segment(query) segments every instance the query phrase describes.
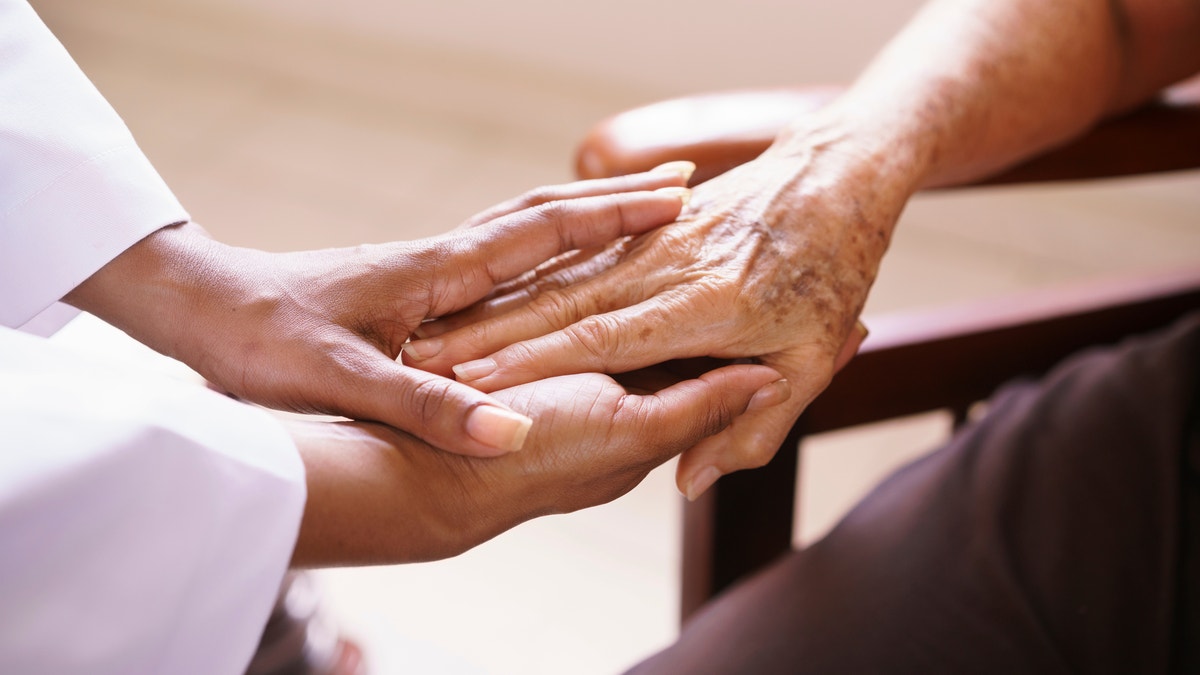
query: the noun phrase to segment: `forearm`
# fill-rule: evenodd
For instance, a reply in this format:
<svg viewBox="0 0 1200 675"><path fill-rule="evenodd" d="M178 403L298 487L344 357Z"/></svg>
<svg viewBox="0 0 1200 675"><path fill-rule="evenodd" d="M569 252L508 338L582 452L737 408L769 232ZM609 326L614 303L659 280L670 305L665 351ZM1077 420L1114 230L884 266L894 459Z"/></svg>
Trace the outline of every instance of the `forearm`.
<svg viewBox="0 0 1200 675"><path fill-rule="evenodd" d="M818 124L832 126L851 139L856 151L885 169L891 180L907 191L982 177L1080 134L1106 116L1139 102L1200 67L1200 3L1147 0L1062 0L937 0L925 8L881 53L844 96L816 119ZM781 135L772 152L782 154L801 152L811 145L813 120L802 120Z"/></svg>
<svg viewBox="0 0 1200 675"><path fill-rule="evenodd" d="M485 492L468 488L470 470L460 457L441 452L416 439L380 425L289 421L286 425L296 444L305 466L308 495L292 565L298 567L315 567L418 562L453 557L521 521L519 517L506 518L500 509L476 508ZM517 511L517 504L508 504L510 510Z"/></svg>
<svg viewBox="0 0 1200 675"><path fill-rule="evenodd" d="M378 424L287 421L287 426L306 468L308 498L292 564L298 566L384 564L433 560L457 555L529 519L553 513L565 513L607 502L631 490L654 467L726 428L754 402L755 409L768 410L789 398L790 388L777 371L761 366L735 365L704 373L697 379L679 381L674 373L664 372L647 380L665 386L652 394L633 395L607 376L592 373L546 379L498 392L499 400L529 414L534 421L527 447L499 457L476 458L440 451L406 434Z"/></svg>

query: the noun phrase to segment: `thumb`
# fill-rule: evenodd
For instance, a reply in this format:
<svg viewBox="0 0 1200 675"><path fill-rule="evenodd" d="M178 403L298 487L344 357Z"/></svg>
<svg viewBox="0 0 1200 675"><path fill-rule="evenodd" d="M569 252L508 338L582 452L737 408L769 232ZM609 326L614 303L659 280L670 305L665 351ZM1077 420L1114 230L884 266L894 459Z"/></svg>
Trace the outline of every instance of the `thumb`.
<svg viewBox="0 0 1200 675"><path fill-rule="evenodd" d="M514 411L490 396L450 379L428 373L387 360L386 365L375 372L356 374L350 384L350 405L339 413L353 418L377 421L409 433L439 448L457 454L481 457L493 457L520 450L532 425L531 418Z"/></svg>
<svg viewBox="0 0 1200 675"><path fill-rule="evenodd" d="M755 406L733 422L728 429L703 441L684 452L677 467L676 481L679 489L691 502L710 487L719 477L739 470L762 467L772 459L800 415L828 384L833 374L853 357L866 335L866 329L860 322L852 330L831 367L827 359L802 350L771 355L770 364L786 374L793 390L784 405Z"/></svg>
<svg viewBox="0 0 1200 675"><path fill-rule="evenodd" d="M867 327L859 320L852 329L834 362L834 373L840 372L843 367L856 355L869 333Z"/></svg>
<svg viewBox="0 0 1200 675"><path fill-rule="evenodd" d="M512 279L563 253L603 245L623 236L639 234L675 220L691 194L686 188L673 187L651 192L620 193L553 202L496 219L485 226L454 232L428 240L423 244L448 255L453 263L448 269L452 274L435 277L435 284L447 290L435 295L441 300L429 308L429 314L436 316L459 310L492 292L497 285Z"/></svg>
<svg viewBox="0 0 1200 675"><path fill-rule="evenodd" d="M652 395L626 397L637 403L621 407L622 411L635 415L640 421L634 434L660 434L656 447L661 448L664 459L692 446L730 426L747 408L753 400L764 407L778 403L787 398L789 386L773 368L759 365L732 365L713 370L697 378L679 382Z"/></svg>
<svg viewBox="0 0 1200 675"><path fill-rule="evenodd" d="M797 397L784 404L765 409L758 408L748 411L721 433L704 439L683 453L676 470L676 481L678 489L689 501L693 501L707 490L720 477L738 470L761 467L772 459L805 403Z"/></svg>

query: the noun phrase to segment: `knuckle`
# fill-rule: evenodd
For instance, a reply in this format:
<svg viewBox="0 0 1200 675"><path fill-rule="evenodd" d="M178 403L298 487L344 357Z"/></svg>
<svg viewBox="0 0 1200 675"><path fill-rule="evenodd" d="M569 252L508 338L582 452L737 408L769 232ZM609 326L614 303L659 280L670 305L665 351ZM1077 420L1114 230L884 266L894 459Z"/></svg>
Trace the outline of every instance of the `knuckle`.
<svg viewBox="0 0 1200 675"><path fill-rule="evenodd" d="M547 292L555 289L556 285L553 281L544 279L539 279L525 286L518 291L521 297L525 302L530 303L536 300Z"/></svg>
<svg viewBox="0 0 1200 675"><path fill-rule="evenodd" d="M579 210L574 216L571 235L576 243L593 242L606 242L620 236L632 219L628 195L609 194L593 196L589 199L587 208Z"/></svg>
<svg viewBox="0 0 1200 675"><path fill-rule="evenodd" d="M565 202L556 200L542 202L531 208L531 216L538 221L546 221L556 223L560 222L569 214L569 208Z"/></svg>
<svg viewBox="0 0 1200 675"><path fill-rule="evenodd" d="M453 399L450 382L431 378L422 381L409 389L405 403L407 409L414 412L416 418L423 429L428 429L433 427L446 415L448 406L453 403Z"/></svg>
<svg viewBox="0 0 1200 675"><path fill-rule="evenodd" d="M539 186L526 192L519 198L519 202L523 208L532 208L552 201L556 198L557 190L555 186Z"/></svg>
<svg viewBox="0 0 1200 675"><path fill-rule="evenodd" d="M741 449L740 456L742 468L759 468L768 464L779 449L767 439L761 436L756 436L747 440Z"/></svg>
<svg viewBox="0 0 1200 675"><path fill-rule="evenodd" d="M695 241L691 233L683 229L676 227L665 227L656 231L655 234L659 248L675 252L690 251L694 245Z"/></svg>
<svg viewBox="0 0 1200 675"><path fill-rule="evenodd" d="M573 209L567 202L556 200L543 203L531 209L531 217L533 222L553 228L557 238L557 250L562 251L567 251L574 248L574 237L569 226L576 224L572 221Z"/></svg>
<svg viewBox="0 0 1200 675"><path fill-rule="evenodd" d="M491 321L484 320L475 323L471 323L458 329L466 332L461 341L466 345L473 347L490 344L493 331L493 326Z"/></svg>
<svg viewBox="0 0 1200 675"><path fill-rule="evenodd" d="M519 342L510 345L497 354L494 358L503 365L507 372L519 372L528 369L544 360L544 355L537 347L525 342Z"/></svg>
<svg viewBox="0 0 1200 675"><path fill-rule="evenodd" d="M573 321L582 314L579 301L572 294L554 289L550 289L536 295L529 305L530 311L552 329L557 328L562 324Z"/></svg>
<svg viewBox="0 0 1200 675"><path fill-rule="evenodd" d="M546 217L553 218L558 229L560 251L571 251L597 243L609 241L619 234L622 229L620 225L624 218L620 199L615 195L598 195L576 200L550 202L541 207L547 209Z"/></svg>
<svg viewBox="0 0 1200 675"><path fill-rule="evenodd" d="M733 421L736 416L735 412L728 406L726 401L717 396L710 396L701 420L701 430L704 437L712 436L727 428Z"/></svg>
<svg viewBox="0 0 1200 675"><path fill-rule="evenodd" d="M617 195L608 195L606 198L606 215L619 226L628 224L632 222L636 213L633 209L628 197L622 198Z"/></svg>
<svg viewBox="0 0 1200 675"><path fill-rule="evenodd" d="M620 351L621 333L620 327L614 318L604 315L592 315L566 328L566 333L574 345L578 346L594 363L605 363L609 354Z"/></svg>

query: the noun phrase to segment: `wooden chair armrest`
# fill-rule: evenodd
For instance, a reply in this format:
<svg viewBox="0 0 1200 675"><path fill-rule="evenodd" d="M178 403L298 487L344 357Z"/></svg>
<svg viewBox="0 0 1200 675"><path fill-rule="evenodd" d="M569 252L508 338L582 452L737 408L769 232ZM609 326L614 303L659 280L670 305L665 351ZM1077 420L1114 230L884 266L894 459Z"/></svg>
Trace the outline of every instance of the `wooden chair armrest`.
<svg viewBox="0 0 1200 675"><path fill-rule="evenodd" d="M971 405L988 397L1000 384L1019 376L1039 376L1066 357L1089 346L1114 343L1128 335L1148 332L1167 325L1189 311L1200 309L1200 269L1189 269L1047 289L969 304L866 318L872 332L857 355L805 412L805 431L811 434L939 409L951 409L961 419Z"/></svg>
<svg viewBox="0 0 1200 675"><path fill-rule="evenodd" d="M698 165L691 182L700 183L756 157L763 152L786 123L802 115L818 110L841 94L844 88L836 85L821 86L716 92L661 101L614 115L593 127L578 146L576 154L576 174L582 178L599 178L640 172L669 161L687 159Z"/></svg>
<svg viewBox="0 0 1200 675"><path fill-rule="evenodd" d="M929 311L911 312L864 319L873 331L861 350L803 414L771 462L759 470L738 472L721 478L707 493L685 507L681 612L684 620L717 593L791 549L799 443L804 436L939 409L950 409L960 422L971 405L988 397L1000 384L1015 377L1040 375L1064 357L1088 346L1115 342L1128 335L1164 327L1187 312L1200 309L1200 270L1191 269L1145 277L1047 290Z"/></svg>
<svg viewBox="0 0 1200 675"><path fill-rule="evenodd" d="M585 137L576 152L576 172L582 178L596 178L639 172L668 161L686 159L698 164L692 183L700 183L758 156L769 146L780 129L789 121L821 108L842 93L842 86L822 85L805 87L717 92L667 100L623 112L598 123ZM1128 114L1104 122L1084 136L982 181L977 184L1002 184L1038 181L1076 180L1200 168L1200 77L1168 90L1163 97Z"/></svg>

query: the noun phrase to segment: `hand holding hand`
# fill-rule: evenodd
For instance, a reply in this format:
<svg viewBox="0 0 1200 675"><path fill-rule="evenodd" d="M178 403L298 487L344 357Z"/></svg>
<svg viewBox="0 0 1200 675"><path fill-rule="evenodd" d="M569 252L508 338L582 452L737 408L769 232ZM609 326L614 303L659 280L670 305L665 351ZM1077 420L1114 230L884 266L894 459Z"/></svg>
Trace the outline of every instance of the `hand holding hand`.
<svg viewBox="0 0 1200 675"><path fill-rule="evenodd" d="M424 240L285 254L231 247L212 240L196 224L164 228L125 252L66 297L68 302L99 315L151 347L185 362L224 390L250 401L290 411L326 413L387 423L450 451L489 456L521 447L530 420L490 396L448 379L401 365L395 360L411 331L425 319L458 310L485 296L497 285L565 251L600 245L620 236L638 233L674 219L680 210L683 179L675 172L656 172L615 180L591 181L536 191L473 220L475 227Z"/></svg>
<svg viewBox="0 0 1200 675"><path fill-rule="evenodd" d="M666 372L640 374L666 387L643 395L631 393L608 376L596 374L562 376L495 392L496 398L535 420L524 450L494 458L475 458L441 452L391 428L371 423L287 422L307 468L308 500L293 565L375 564L431 560L456 555L532 517L572 511L610 501L630 490L654 467L726 427L744 411L764 410L785 400L789 392L774 370L762 366L736 365L714 370L684 381Z"/></svg>
<svg viewBox="0 0 1200 675"><path fill-rule="evenodd" d="M883 163L845 150L842 138L828 129L813 129L802 152L777 150L698 187L679 221L542 275L522 287L505 287L507 293L423 329L424 339L413 343L406 361L437 373L451 373L485 392L571 371L623 372L670 359L693 357L753 358L776 369L790 382L794 393L786 405L740 417L730 430L689 450L680 461L678 481L682 491L693 499L721 474L766 463L796 418L857 349L866 333L855 325L898 215L911 192L882 179Z"/></svg>

